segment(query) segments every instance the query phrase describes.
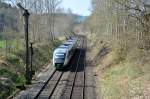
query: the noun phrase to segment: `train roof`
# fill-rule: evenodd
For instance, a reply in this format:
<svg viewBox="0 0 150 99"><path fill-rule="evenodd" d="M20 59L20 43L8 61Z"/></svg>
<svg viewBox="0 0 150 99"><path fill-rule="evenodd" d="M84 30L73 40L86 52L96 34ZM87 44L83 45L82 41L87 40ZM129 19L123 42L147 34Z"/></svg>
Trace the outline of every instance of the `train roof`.
<svg viewBox="0 0 150 99"><path fill-rule="evenodd" d="M71 39L70 39L65 42L53 51L55 52L53 53L65 53L73 47L77 39L75 38Z"/></svg>
<svg viewBox="0 0 150 99"><path fill-rule="evenodd" d="M69 40L68 42L67 40L68 43L73 44L76 42L74 41Z"/></svg>
<svg viewBox="0 0 150 99"><path fill-rule="evenodd" d="M63 45L68 46L70 46L74 44L73 42L66 42L64 43L63 44Z"/></svg>
<svg viewBox="0 0 150 99"><path fill-rule="evenodd" d="M65 45L61 45L57 48L69 48L69 46Z"/></svg>
<svg viewBox="0 0 150 99"><path fill-rule="evenodd" d="M76 38L72 38L72 39L67 40L69 41L76 41L78 39Z"/></svg>

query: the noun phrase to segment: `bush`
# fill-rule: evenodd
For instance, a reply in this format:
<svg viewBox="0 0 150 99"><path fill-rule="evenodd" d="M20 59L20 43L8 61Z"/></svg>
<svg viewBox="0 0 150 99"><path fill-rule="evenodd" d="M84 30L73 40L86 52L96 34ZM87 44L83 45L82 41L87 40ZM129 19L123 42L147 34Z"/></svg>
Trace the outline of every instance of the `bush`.
<svg viewBox="0 0 150 99"><path fill-rule="evenodd" d="M3 78L4 77L8 78L12 80L14 84L25 84L25 79L23 75L19 75L11 72L8 70L4 69L0 69L0 74Z"/></svg>

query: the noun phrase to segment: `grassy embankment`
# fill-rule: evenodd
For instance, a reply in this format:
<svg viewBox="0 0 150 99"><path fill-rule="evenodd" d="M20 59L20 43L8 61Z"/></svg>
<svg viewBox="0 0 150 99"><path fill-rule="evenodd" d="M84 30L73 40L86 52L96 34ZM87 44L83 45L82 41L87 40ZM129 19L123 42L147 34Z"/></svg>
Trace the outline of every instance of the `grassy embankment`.
<svg viewBox="0 0 150 99"><path fill-rule="evenodd" d="M5 41L4 40L0 40L0 48L5 48Z"/></svg>
<svg viewBox="0 0 150 99"><path fill-rule="evenodd" d="M97 64L96 71L98 80L97 83L99 89L98 90L98 95L99 93L101 97L102 95L102 99L150 99L150 60L149 62L150 58L148 51L145 51L145 50L132 47L127 50L122 49L115 47L110 46L112 45L100 44L100 43L98 44L102 47L94 47L92 51L93 52L98 54L104 47L111 49L111 51L103 56L99 58L97 58ZM97 50L98 48L99 50L99 51Z"/></svg>
<svg viewBox="0 0 150 99"><path fill-rule="evenodd" d="M15 39L11 44L12 48L10 52L8 54L6 60L5 49L5 41L0 40L0 56L0 88L0 99L4 99L10 95L15 91L17 90L17 87L15 86L25 85L25 76L24 78L25 70L25 50L24 50L21 48L18 49L20 50L15 50L16 44ZM47 63L52 57L52 52L55 47L61 42L57 41L53 44L47 45L42 44L34 46L33 66L33 67L35 71L39 71L41 68L45 68L42 66Z"/></svg>

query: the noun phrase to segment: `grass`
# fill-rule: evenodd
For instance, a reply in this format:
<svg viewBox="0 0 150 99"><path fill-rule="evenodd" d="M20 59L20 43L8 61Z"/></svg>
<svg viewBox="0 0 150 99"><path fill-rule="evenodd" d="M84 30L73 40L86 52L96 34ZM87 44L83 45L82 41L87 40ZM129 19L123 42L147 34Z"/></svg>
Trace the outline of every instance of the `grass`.
<svg viewBox="0 0 150 99"><path fill-rule="evenodd" d="M128 46L121 45L115 44L114 40L112 45L109 41L104 47L108 47L112 50L102 58L98 58L96 59L97 67L95 68L97 75L98 73L97 86L97 91L99 95L99 97L102 97L102 99L150 99L150 65L150 52L147 51L143 49L139 49L138 47L133 44L131 44ZM93 41L90 43L92 47L90 51L91 52L93 56L93 52L97 54L101 49L101 44L99 43L96 44L95 39L96 41L96 37L93 37L89 36L89 40ZM92 57L89 55L88 55L88 56Z"/></svg>
<svg viewBox="0 0 150 99"><path fill-rule="evenodd" d="M33 63L33 67L36 71L40 70L39 66L41 66L45 65L45 63L49 62L52 58L52 56L54 48L55 48L61 43L59 42L54 42L53 45L49 46L50 45L37 47L34 48Z"/></svg>
<svg viewBox="0 0 150 99"><path fill-rule="evenodd" d="M8 78L14 82L14 84L18 85L19 83L19 85L24 84L25 84L25 79L23 75L19 75L15 73L12 73L12 71L8 71L10 70L0 68L0 75L3 77Z"/></svg>
<svg viewBox="0 0 150 99"><path fill-rule="evenodd" d="M145 95L147 86L149 86L150 80L150 71L149 63L147 62L143 63L141 59L140 62L136 60L134 60L130 58L130 61L127 57L125 60L119 60L121 61L114 64L112 64L107 67L104 68L107 68L103 70L98 74L100 75L99 84L102 96L103 96L103 99L147 99ZM108 59L108 58L112 57L112 55L107 55L105 59L104 58L105 63L109 63L113 62ZM115 56L112 51L112 53L109 54L113 54L113 57ZM133 58L135 59L135 57ZM116 61L115 59L114 61Z"/></svg>
<svg viewBox="0 0 150 99"><path fill-rule="evenodd" d="M14 40L8 40L8 44L12 47L11 48L15 49L17 47L17 43L16 39L12 39ZM0 40L0 49L5 49L6 47L6 41L4 40Z"/></svg>
<svg viewBox="0 0 150 99"><path fill-rule="evenodd" d="M7 59L7 61L13 65L18 66L18 67L21 66L23 67L25 65L24 62L23 58L17 55L15 54L17 53L9 53Z"/></svg>
<svg viewBox="0 0 150 99"><path fill-rule="evenodd" d="M143 84L141 80L138 79L138 78L143 76L143 73L141 69L137 67L132 64L128 63L121 63L114 67L112 67L105 71L101 80L101 85L102 91L104 98L105 99L131 99L132 97L133 96L138 95L142 95L143 93L144 84Z"/></svg>
<svg viewBox="0 0 150 99"><path fill-rule="evenodd" d="M5 48L5 41L4 40L0 40L0 48Z"/></svg>

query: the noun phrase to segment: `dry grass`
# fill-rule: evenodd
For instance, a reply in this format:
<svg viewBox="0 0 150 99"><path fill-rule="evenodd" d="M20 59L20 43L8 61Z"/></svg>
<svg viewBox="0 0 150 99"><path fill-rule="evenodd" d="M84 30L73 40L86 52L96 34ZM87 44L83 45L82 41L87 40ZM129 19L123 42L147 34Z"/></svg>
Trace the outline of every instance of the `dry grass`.
<svg viewBox="0 0 150 99"><path fill-rule="evenodd" d="M62 36L57 39L60 41L65 41L66 40L65 36Z"/></svg>
<svg viewBox="0 0 150 99"><path fill-rule="evenodd" d="M112 50L109 54L108 53L102 61L101 64L102 64L101 69L103 69L108 68L108 67L118 63L122 60L122 57L120 55L120 50L119 49L116 49Z"/></svg>
<svg viewBox="0 0 150 99"><path fill-rule="evenodd" d="M133 51L129 52L126 58L122 60L122 56L118 49L113 49L112 52L105 56L105 57L101 63L100 67L98 68L101 68L97 70L98 75L98 86L100 86L101 93L103 97L103 99L150 99L150 68L149 64L150 64L147 60L150 58L147 54L147 56L144 56L146 53L136 50L131 50ZM103 65L103 69L101 69L102 67ZM141 61L138 61L139 60Z"/></svg>
<svg viewBox="0 0 150 99"><path fill-rule="evenodd" d="M98 39L96 34L89 34L88 32L87 37L88 40L87 41L87 46L88 50L89 50L87 54L89 54L87 55L91 57L87 57L88 59L86 60L94 60L97 56L101 48L102 49L104 47L105 43L100 43L102 42Z"/></svg>

